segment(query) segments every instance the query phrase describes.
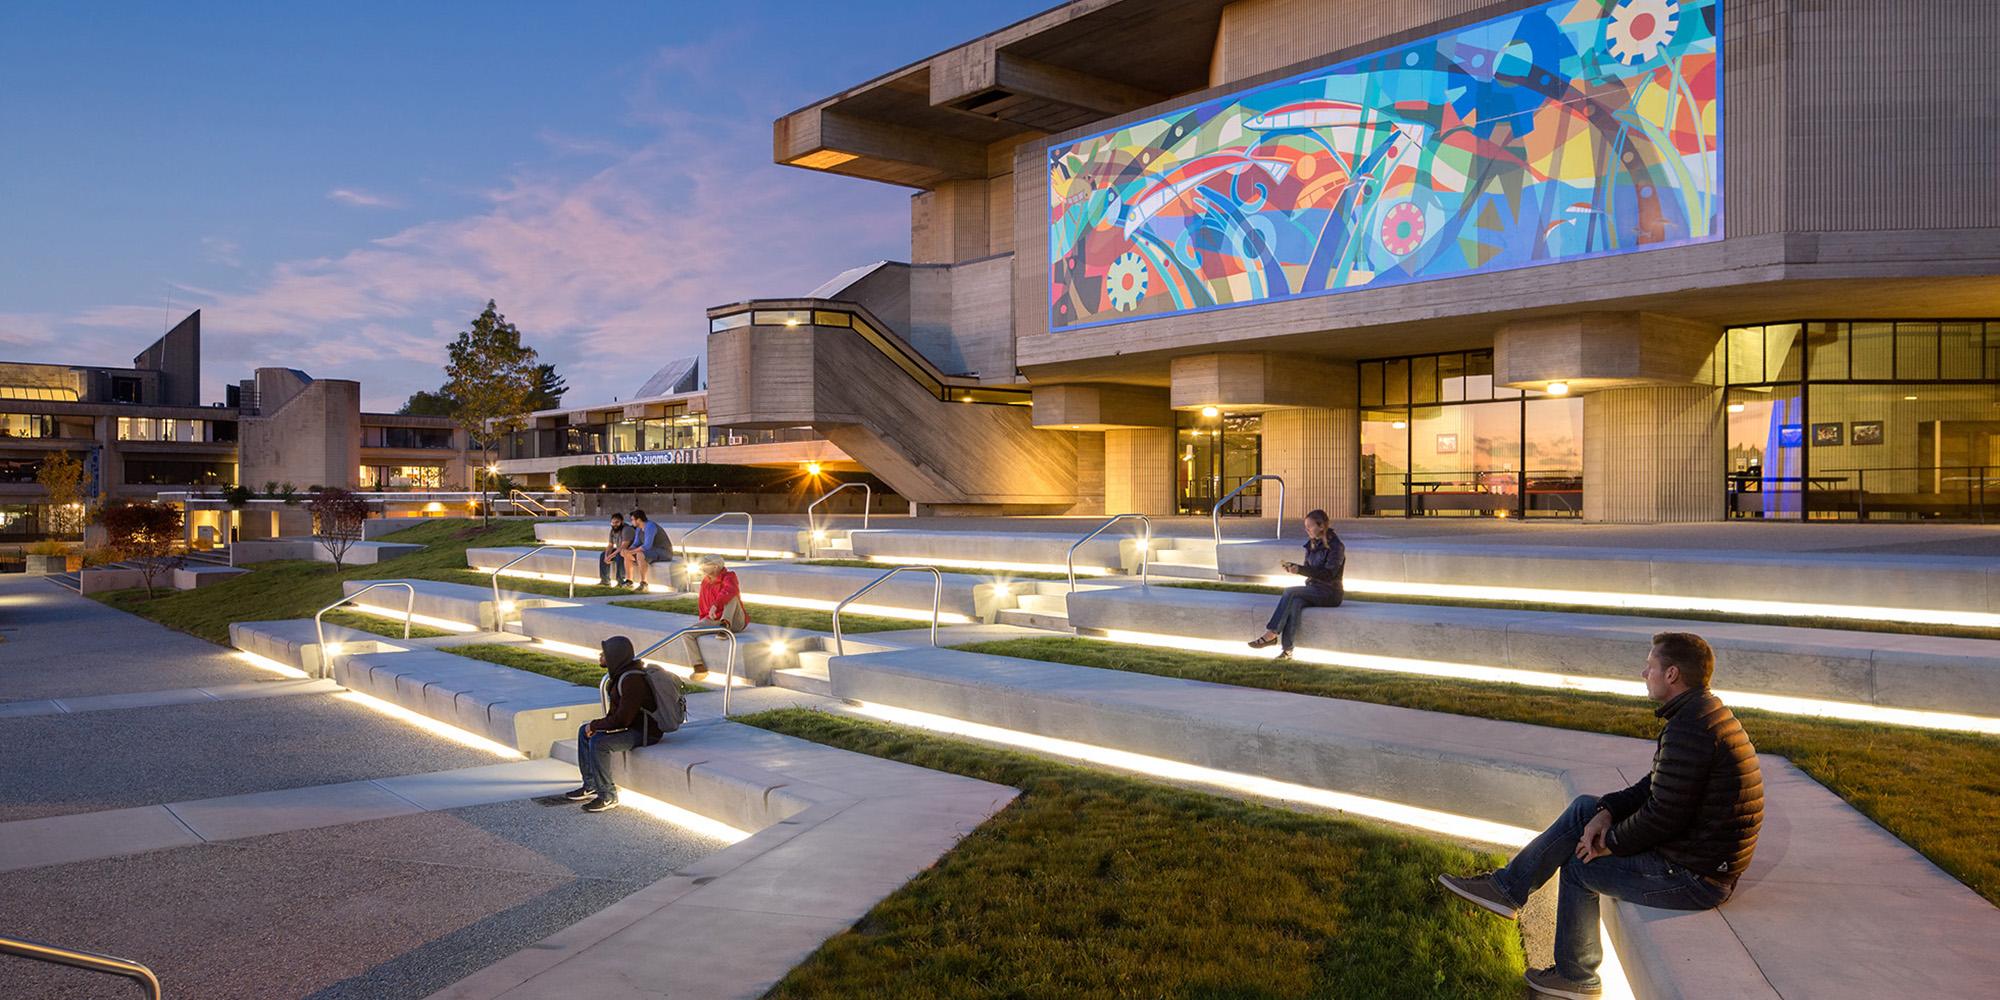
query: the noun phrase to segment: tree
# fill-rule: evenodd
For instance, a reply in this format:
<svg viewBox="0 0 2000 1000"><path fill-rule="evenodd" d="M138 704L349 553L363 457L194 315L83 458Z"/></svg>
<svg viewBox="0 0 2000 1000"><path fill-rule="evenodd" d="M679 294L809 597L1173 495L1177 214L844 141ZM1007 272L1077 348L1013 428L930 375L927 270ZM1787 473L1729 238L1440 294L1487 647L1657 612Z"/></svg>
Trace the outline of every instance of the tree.
<svg viewBox="0 0 2000 1000"><path fill-rule="evenodd" d="M306 506L312 517L314 535L319 545L323 546L332 558L338 571L342 567L345 555L360 538L369 509L368 502L355 494L342 488L332 487L316 492Z"/></svg>
<svg viewBox="0 0 2000 1000"><path fill-rule="evenodd" d="M551 410L560 407L562 398L568 389L564 377L556 372L553 363L540 363L535 367L531 382L531 389L528 404L529 411Z"/></svg>
<svg viewBox="0 0 2000 1000"><path fill-rule="evenodd" d="M498 313L494 302L490 299L485 309L449 347L442 392L454 399L452 418L482 450L481 466L490 464L492 447L501 439L515 430L528 412L538 369L536 351L521 344L519 330ZM490 505L483 505L490 525Z"/></svg>
<svg viewBox="0 0 2000 1000"><path fill-rule="evenodd" d="M108 507L100 512L99 521L106 530L110 545L123 559L137 563L150 600L154 593L154 582L159 574L173 567L179 560L174 554L174 547L179 542L182 528L182 510L169 502L138 502L119 506Z"/></svg>
<svg viewBox="0 0 2000 1000"><path fill-rule="evenodd" d="M37 472L36 481L47 494L50 512L48 533L59 536L79 534L83 526L83 491L85 475L84 464L68 451L52 452L43 460Z"/></svg>
<svg viewBox="0 0 2000 1000"><path fill-rule="evenodd" d="M397 412L400 415L451 416L457 401L441 389L435 392L419 390L411 395Z"/></svg>

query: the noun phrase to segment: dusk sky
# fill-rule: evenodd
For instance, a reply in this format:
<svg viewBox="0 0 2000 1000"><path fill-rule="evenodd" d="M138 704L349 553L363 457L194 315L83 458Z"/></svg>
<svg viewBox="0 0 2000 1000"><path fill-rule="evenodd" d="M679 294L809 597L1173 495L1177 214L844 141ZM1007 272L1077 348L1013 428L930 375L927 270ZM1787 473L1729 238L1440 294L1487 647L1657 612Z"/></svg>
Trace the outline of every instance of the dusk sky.
<svg viewBox="0 0 2000 1000"><path fill-rule="evenodd" d="M627 396L664 360L702 350L706 306L759 296L801 294L849 265L908 256L908 190L772 164L771 122L778 115L1046 8L1052 0L792 2L745 0L719 4L7 4L0 15L0 360L122 365L191 308L203 309L205 401L261 364L362 381L365 408L394 409L411 391L439 384L445 343L491 299L568 378L575 404Z"/></svg>

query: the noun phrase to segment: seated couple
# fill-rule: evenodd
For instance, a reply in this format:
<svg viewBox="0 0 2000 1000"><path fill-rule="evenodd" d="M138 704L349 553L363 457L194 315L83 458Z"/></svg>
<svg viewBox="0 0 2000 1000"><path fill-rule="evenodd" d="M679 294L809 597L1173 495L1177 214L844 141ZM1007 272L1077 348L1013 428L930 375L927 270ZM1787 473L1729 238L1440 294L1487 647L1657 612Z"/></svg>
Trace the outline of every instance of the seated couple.
<svg viewBox="0 0 2000 1000"><path fill-rule="evenodd" d="M630 514L630 523L619 513L612 513L606 546L600 557L600 586L613 586L612 576L616 575L616 586L622 588L628 586L641 593L648 589L652 562L674 559L672 543L666 531L649 520L644 510L634 509Z"/></svg>
<svg viewBox="0 0 2000 1000"><path fill-rule="evenodd" d="M582 803L584 811L598 813L618 807L618 789L609 774L609 754L654 744L679 727L686 714L685 702L678 692L678 681L657 668L649 672L637 658L630 638L618 634L601 642L600 663L606 670L608 707L603 717L584 724L578 731L578 763L582 784L563 798ZM702 580L698 601L699 626L719 626L738 633L750 624L735 573L727 571L721 557L708 553L699 560ZM683 638L685 656L698 680L709 671L694 635Z"/></svg>

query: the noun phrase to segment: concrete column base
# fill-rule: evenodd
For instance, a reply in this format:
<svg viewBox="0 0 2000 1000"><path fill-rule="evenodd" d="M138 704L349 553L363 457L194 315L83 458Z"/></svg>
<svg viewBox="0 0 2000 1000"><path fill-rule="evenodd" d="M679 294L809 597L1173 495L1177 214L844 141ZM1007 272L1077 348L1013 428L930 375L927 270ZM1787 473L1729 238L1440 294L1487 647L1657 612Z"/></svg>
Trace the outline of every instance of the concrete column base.
<svg viewBox="0 0 2000 1000"><path fill-rule="evenodd" d="M1666 523L1722 520L1724 513L1725 432L1721 389L1710 386L1670 386L1604 390L1584 395L1584 520L1611 523Z"/></svg>

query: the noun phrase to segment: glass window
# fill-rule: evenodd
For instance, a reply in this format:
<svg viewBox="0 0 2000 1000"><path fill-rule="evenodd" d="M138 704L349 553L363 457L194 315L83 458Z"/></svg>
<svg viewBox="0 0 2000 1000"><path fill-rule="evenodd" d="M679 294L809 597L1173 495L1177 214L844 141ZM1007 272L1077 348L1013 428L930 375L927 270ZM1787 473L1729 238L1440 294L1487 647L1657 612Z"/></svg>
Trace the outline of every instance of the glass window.
<svg viewBox="0 0 2000 1000"><path fill-rule="evenodd" d="M128 485L234 485L236 469L234 463L223 461L200 461L127 457L124 462L124 482Z"/></svg>
<svg viewBox="0 0 2000 1000"><path fill-rule="evenodd" d="M1437 358L1437 364L1440 389L1438 401L1447 402L1463 401L1466 397L1466 360L1464 354L1453 353L1441 355ZM1363 405L1369 405L1365 400Z"/></svg>
<svg viewBox="0 0 2000 1000"><path fill-rule="evenodd" d="M49 415L35 414L14 414L0 413L0 437L25 438L52 438L61 436L57 418Z"/></svg>
<svg viewBox="0 0 2000 1000"><path fill-rule="evenodd" d="M1525 477L1524 512L1529 515L1580 516L1582 505L1583 467L1582 459L1583 399L1572 397L1533 399L1523 403L1525 431L1522 448Z"/></svg>
<svg viewBox="0 0 2000 1000"><path fill-rule="evenodd" d="M1762 327L1739 327L1728 330L1726 335L1727 377L1728 384L1752 384L1766 381L1764 373L1764 357L1765 345Z"/></svg>
<svg viewBox="0 0 2000 1000"><path fill-rule="evenodd" d="M1977 322L1947 322L1940 325L1940 378L1948 379L1976 380L1984 377L2000 377L2000 370L1989 376L1982 375L1982 324Z"/></svg>
<svg viewBox="0 0 2000 1000"><path fill-rule="evenodd" d="M713 318L711 322L711 333L745 327L751 325L751 314L746 311Z"/></svg>
<svg viewBox="0 0 2000 1000"><path fill-rule="evenodd" d="M1939 377L1938 338L1938 325L1934 323L1896 323L1895 328L1896 358L1896 378L1900 380L1935 380Z"/></svg>
<svg viewBox="0 0 2000 1000"><path fill-rule="evenodd" d="M1813 323L1807 325L1807 338L1809 350L1809 377L1816 381L1848 379L1849 369L1848 344L1846 323Z"/></svg>
<svg viewBox="0 0 2000 1000"><path fill-rule="evenodd" d="M1794 382L1801 380L1803 365L1803 352L1802 325L1795 324L1773 324L1763 327L1765 369L1763 381Z"/></svg>
<svg viewBox="0 0 2000 1000"><path fill-rule="evenodd" d="M63 388L43 386L0 386L0 399L10 399L44 401L78 401L78 392L73 388Z"/></svg>
<svg viewBox="0 0 2000 1000"><path fill-rule="evenodd" d="M1384 401L1383 378L1384 365L1380 362L1363 362L1358 367L1360 406L1380 406Z"/></svg>
<svg viewBox="0 0 2000 1000"><path fill-rule="evenodd" d="M1857 380L1889 380L1895 377L1893 369L1893 323L1875 322L1856 322L1849 326L1849 339L1851 355L1851 378Z"/></svg>
<svg viewBox="0 0 2000 1000"><path fill-rule="evenodd" d="M1803 467L1805 428L1801 386L1731 388L1726 395L1727 456L1726 485L1732 517L1799 517L1804 488Z"/></svg>
<svg viewBox="0 0 2000 1000"><path fill-rule="evenodd" d="M1400 359L1384 363L1384 402L1388 405L1405 405L1409 403L1409 381L1410 363L1408 359Z"/></svg>
<svg viewBox="0 0 2000 1000"><path fill-rule="evenodd" d="M1436 403L1439 399L1438 374L1437 358L1430 356L1412 358L1412 403Z"/></svg>
<svg viewBox="0 0 2000 1000"><path fill-rule="evenodd" d="M1404 409L1364 409L1361 413L1361 508L1363 515L1402 514L1406 512L1406 474L1409 469L1409 437L1408 414Z"/></svg>
<svg viewBox="0 0 2000 1000"><path fill-rule="evenodd" d="M1464 398L1469 401L1491 399L1496 395L1493 384L1493 357L1491 351L1472 351L1465 354L1466 374L1466 384ZM1515 390L1506 390L1507 394L1518 395Z"/></svg>
<svg viewBox="0 0 2000 1000"><path fill-rule="evenodd" d="M1415 407L1410 412L1410 506L1420 513L1445 516L1492 515L1516 509L1521 482L1521 403L1491 402L1442 407Z"/></svg>
<svg viewBox="0 0 2000 1000"><path fill-rule="evenodd" d="M2000 516L2000 385L1834 385L1815 388L1810 398L1811 484L1807 497L1811 516L1838 519L1899 520L1981 520Z"/></svg>

